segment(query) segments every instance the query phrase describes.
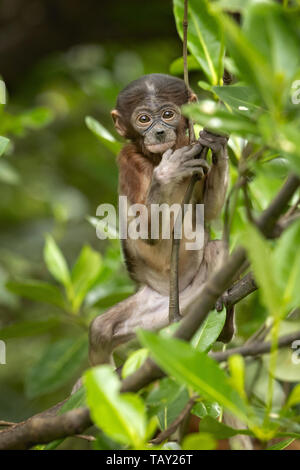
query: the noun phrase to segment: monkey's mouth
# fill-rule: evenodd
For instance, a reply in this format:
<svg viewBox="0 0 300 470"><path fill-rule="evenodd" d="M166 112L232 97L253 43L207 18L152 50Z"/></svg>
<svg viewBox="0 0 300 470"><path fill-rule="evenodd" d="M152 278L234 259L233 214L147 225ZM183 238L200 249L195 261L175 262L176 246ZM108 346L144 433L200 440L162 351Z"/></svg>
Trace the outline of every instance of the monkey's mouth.
<svg viewBox="0 0 300 470"><path fill-rule="evenodd" d="M146 146L148 151L152 153L162 153L171 148L175 145L176 141L174 140L172 140L167 142L156 144L148 145Z"/></svg>

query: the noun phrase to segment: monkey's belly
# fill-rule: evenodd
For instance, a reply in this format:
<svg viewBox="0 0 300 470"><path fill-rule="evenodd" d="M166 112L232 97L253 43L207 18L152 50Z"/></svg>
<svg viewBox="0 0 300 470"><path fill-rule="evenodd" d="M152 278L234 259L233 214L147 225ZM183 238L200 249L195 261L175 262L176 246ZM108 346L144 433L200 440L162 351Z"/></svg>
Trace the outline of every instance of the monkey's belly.
<svg viewBox="0 0 300 470"><path fill-rule="evenodd" d="M156 291L163 295L169 295L170 271L170 267L171 245L170 241L165 240L160 242L156 245L149 246L144 243L143 250L135 254L133 277L141 284L145 284L151 287ZM179 266L179 290L181 291L189 285L196 275L203 260L203 249L198 251L193 251L185 250L183 242L180 247Z"/></svg>

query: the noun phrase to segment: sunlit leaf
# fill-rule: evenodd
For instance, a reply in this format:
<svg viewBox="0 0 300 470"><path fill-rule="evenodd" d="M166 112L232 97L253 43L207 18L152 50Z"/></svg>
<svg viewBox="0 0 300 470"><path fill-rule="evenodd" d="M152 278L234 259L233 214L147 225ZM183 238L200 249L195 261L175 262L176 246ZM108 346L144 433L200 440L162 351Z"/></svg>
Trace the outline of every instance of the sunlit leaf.
<svg viewBox="0 0 300 470"><path fill-rule="evenodd" d="M50 271L54 278L66 286L70 286L70 275L68 267L65 259L61 251L52 237L49 235L47 235L44 251L44 258L49 271Z"/></svg>
<svg viewBox="0 0 300 470"><path fill-rule="evenodd" d="M294 387L289 396L286 404L287 408L291 407L299 403L300 403L300 384L299 384Z"/></svg>
<svg viewBox="0 0 300 470"><path fill-rule="evenodd" d="M252 137L258 135L257 125L246 116L238 115L232 113L228 110L216 107L215 103L208 101L204 101L196 104L191 104L183 106L183 113L194 120L199 124L208 129L220 134L226 134L234 133L244 137Z"/></svg>
<svg viewBox="0 0 300 470"><path fill-rule="evenodd" d="M221 313L215 310L209 313L209 314L206 318L197 332L194 336L191 343L197 350L202 351L208 351L217 339L221 332L225 323L226 315L226 311L224 308Z"/></svg>
<svg viewBox="0 0 300 470"><path fill-rule="evenodd" d="M9 139L5 137L1 136L0 137L0 157L4 153L9 143Z"/></svg>
<svg viewBox="0 0 300 470"><path fill-rule="evenodd" d="M283 440L271 446L266 448L265 450L283 450L291 444L295 439L296 438L289 438L291 439Z"/></svg>
<svg viewBox="0 0 300 470"><path fill-rule="evenodd" d="M181 382L191 387L205 397L213 401L217 401L227 409L247 422L247 408L244 402L233 387L229 384L229 379L223 370L221 370L218 364L204 353L196 350L190 345L184 342L171 338L163 337L147 331L139 331L138 335L141 341L150 351L154 358L163 370L172 375Z"/></svg>
<svg viewBox="0 0 300 470"><path fill-rule="evenodd" d="M143 364L146 359L148 355L148 350L144 348L136 350L130 355L124 364L122 370L122 378L125 378L133 373Z"/></svg>
<svg viewBox="0 0 300 470"><path fill-rule="evenodd" d="M200 1L194 0L189 0L189 7L188 47L190 52L194 56L201 66L210 83L216 85L220 84L223 74L224 47L222 33L220 24L210 10L209 3L205 0ZM178 32L182 39L183 37L184 0L173 0L174 6L174 13Z"/></svg>
<svg viewBox="0 0 300 470"><path fill-rule="evenodd" d="M249 226L247 229L242 241L247 250L249 258L250 258L255 277L260 287L260 291L261 297L265 305L273 316L279 316L282 314L283 310L282 300L283 294L274 271L274 264L277 262L268 243L257 230L253 226Z"/></svg>
<svg viewBox="0 0 300 470"><path fill-rule="evenodd" d="M75 311L78 309L87 293L91 288L99 275L103 266L102 261L101 255L88 246L84 246L72 270L71 275L71 280L74 294L73 307Z"/></svg>
<svg viewBox="0 0 300 470"><path fill-rule="evenodd" d="M244 397L245 401L247 399L245 391L245 364L242 356L238 355L233 355L229 357L228 362L228 366L230 374L230 381L231 383L238 392L240 396Z"/></svg>
<svg viewBox="0 0 300 470"><path fill-rule="evenodd" d="M180 75L184 73L184 62L182 57L179 57L179 58L172 62L170 66L170 73L173 75ZM194 56L190 55L189 54L187 58L188 70L190 71L197 70L201 70L201 67L199 63Z"/></svg>
<svg viewBox="0 0 300 470"><path fill-rule="evenodd" d="M122 145L122 143L118 141L111 135L109 131L102 126L97 120L89 116L87 116L85 120L87 126L99 139L107 148L115 154L118 154L121 149Z"/></svg>
<svg viewBox="0 0 300 470"><path fill-rule="evenodd" d="M248 116L252 113L262 112L263 108L259 104L259 98L255 92L254 89L248 86L239 86L235 85L233 86L214 86L212 89L222 101L228 104L234 111L244 115Z"/></svg>
<svg viewBox="0 0 300 470"><path fill-rule="evenodd" d="M183 441L182 446L182 450L214 450L216 447L217 443L213 437L210 434L206 433L194 433L186 436Z"/></svg>
<svg viewBox="0 0 300 470"><path fill-rule="evenodd" d="M119 394L120 382L117 376L113 371L111 367L106 365L88 370L85 374L84 381L87 393L87 402L90 409L93 421L110 437L121 443L137 447L143 443L146 435L146 422L145 407L140 397L133 394Z"/></svg>

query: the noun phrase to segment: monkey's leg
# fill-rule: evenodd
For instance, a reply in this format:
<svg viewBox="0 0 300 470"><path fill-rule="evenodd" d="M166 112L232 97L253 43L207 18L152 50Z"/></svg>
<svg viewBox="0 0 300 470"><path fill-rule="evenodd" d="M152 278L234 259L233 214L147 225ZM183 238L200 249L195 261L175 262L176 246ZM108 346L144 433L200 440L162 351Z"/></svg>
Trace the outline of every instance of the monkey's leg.
<svg viewBox="0 0 300 470"><path fill-rule="evenodd" d="M213 241L209 241L205 249L203 261L197 274L190 285L180 294L180 302L182 314L184 315L188 314L191 308L198 300L204 286L205 282L210 276L214 272L219 269L226 259L228 253L225 244L220 240ZM235 332L235 312L234 307L228 307L226 310L226 320L222 331L219 336L218 341L221 341L225 343L230 342Z"/></svg>
<svg viewBox="0 0 300 470"><path fill-rule="evenodd" d="M90 327L90 334L89 338L90 346L90 361L92 365L107 363L110 361L111 354L116 347L134 338L136 328L140 327L149 330L158 330L169 325L169 296L161 294L147 286L144 286L134 295L116 305L103 314L95 318ZM186 316L194 302L196 302L201 294L204 285L210 274L220 267L224 259L226 253L222 241L211 241L206 245L203 261L198 271L190 285L180 292L180 303L182 314Z"/></svg>
<svg viewBox="0 0 300 470"><path fill-rule="evenodd" d="M100 364L109 362L111 357L112 351L118 346L134 338L136 328L140 327L149 330L157 330L167 326L169 322L168 313L168 296L164 296L155 291L148 286L144 286L135 294L114 306L104 313L95 318L90 327L89 342L90 346L89 357L92 365Z"/></svg>

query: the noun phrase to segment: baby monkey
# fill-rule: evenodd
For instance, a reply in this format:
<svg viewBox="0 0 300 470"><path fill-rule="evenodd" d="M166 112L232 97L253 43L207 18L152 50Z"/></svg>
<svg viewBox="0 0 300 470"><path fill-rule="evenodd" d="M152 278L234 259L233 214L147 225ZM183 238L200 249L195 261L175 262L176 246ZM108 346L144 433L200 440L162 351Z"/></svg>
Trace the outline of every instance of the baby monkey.
<svg viewBox="0 0 300 470"><path fill-rule="evenodd" d="M220 240L209 240L208 224L219 215L224 204L228 180L227 137L217 136L205 130L201 132L196 144L188 145L187 135L188 121L181 113L181 106L187 103L197 101L197 97L185 84L183 80L165 74L150 74L133 81L118 95L116 107L111 113L117 132L131 143L125 144L118 157L119 175L119 195L127 197L128 205L143 204L147 209L149 227L151 223L151 206L155 204L181 204L191 177L195 174L199 175L191 200L191 205L204 204L204 215L205 221L204 242L198 250L186 250L186 243L192 240L185 234L181 238L179 257L179 295L181 315L186 315L193 304L199 297L204 284L213 271L219 268L226 255L226 249ZM137 327L154 330L167 326L169 322L169 295L170 259L173 237L163 238L160 228L158 238L134 239L128 237L122 240L123 253L129 274L137 283L139 287L136 293L95 318L90 327L90 360L93 365L109 362L113 350L121 344L133 338ZM227 319L219 340L226 342L230 341L234 333L234 313L232 309L227 314ZM199 157L204 146L212 150L212 162L210 166L205 159ZM129 222L133 220L131 214L126 214Z"/></svg>

